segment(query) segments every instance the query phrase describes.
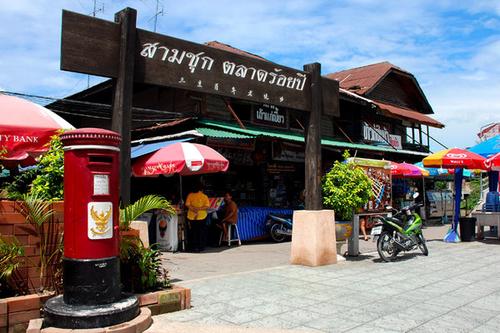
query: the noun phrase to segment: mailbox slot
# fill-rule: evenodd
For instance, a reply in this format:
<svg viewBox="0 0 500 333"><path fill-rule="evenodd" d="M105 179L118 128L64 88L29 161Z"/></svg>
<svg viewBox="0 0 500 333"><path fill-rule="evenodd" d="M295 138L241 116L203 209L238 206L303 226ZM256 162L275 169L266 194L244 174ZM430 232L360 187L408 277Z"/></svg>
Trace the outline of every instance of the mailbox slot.
<svg viewBox="0 0 500 333"><path fill-rule="evenodd" d="M107 155L95 154L91 154L93 155L89 155L88 158L89 164L112 164L113 162L113 156Z"/></svg>

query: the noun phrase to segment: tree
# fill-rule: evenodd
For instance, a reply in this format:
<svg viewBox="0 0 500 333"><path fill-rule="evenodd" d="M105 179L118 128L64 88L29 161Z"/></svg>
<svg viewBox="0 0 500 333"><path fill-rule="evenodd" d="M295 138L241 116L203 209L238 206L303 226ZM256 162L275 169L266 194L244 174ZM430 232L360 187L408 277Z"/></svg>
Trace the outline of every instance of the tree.
<svg viewBox="0 0 500 333"><path fill-rule="evenodd" d="M373 194L371 181L361 168L357 167L354 163L348 161L349 154L346 150L343 156L345 160L344 162L335 161L333 166L329 172L323 177L322 182L323 204L325 208L333 209L338 220L351 220L354 211L360 208L369 201Z"/></svg>
<svg viewBox="0 0 500 333"><path fill-rule="evenodd" d="M60 138L59 134L52 136L49 145L49 150L42 155L38 164L38 176L33 180L30 192L32 194L37 195L51 201L63 200L64 194L64 155L63 146Z"/></svg>

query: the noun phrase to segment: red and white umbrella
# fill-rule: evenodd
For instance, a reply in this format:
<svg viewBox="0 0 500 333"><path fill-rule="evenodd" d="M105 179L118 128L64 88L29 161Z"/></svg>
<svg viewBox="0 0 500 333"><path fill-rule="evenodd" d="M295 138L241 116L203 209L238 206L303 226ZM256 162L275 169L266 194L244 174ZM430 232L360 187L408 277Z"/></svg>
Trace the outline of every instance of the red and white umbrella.
<svg viewBox="0 0 500 333"><path fill-rule="evenodd" d="M498 153L485 160L484 164L487 169L490 170L496 171L500 171L500 153Z"/></svg>
<svg viewBox="0 0 500 333"><path fill-rule="evenodd" d="M229 161L219 153L213 149L205 145L184 142L180 142L162 148L150 154L139 157L132 165L132 171L135 176L174 175L172 174L188 175L192 175L222 172L226 171L229 165Z"/></svg>
<svg viewBox="0 0 500 333"><path fill-rule="evenodd" d="M25 163L30 160L34 162L33 158L48 150L46 145L57 131L61 129L74 129L74 127L62 118L46 108L26 100L12 96L0 94L0 148L6 150L1 158L8 163Z"/></svg>

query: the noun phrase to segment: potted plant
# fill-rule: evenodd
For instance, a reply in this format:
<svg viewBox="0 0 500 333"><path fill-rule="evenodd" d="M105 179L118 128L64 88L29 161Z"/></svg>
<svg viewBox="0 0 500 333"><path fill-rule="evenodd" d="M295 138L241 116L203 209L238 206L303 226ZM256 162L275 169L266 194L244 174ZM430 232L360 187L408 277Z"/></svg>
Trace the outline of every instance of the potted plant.
<svg viewBox="0 0 500 333"><path fill-rule="evenodd" d="M120 232L121 236L120 247L121 275L122 282L125 291L132 292L141 292L164 288L169 286L166 270L162 268L161 262L160 258L161 254L160 250L153 247L147 248L143 245L139 237L138 230L135 230L130 227L131 222L147 211L155 209L161 209L173 215L175 211L168 200L161 196L155 195L148 195L142 197L132 204L120 210Z"/></svg>
<svg viewBox="0 0 500 333"><path fill-rule="evenodd" d="M160 209L166 211L167 213L174 214L175 210L167 199L161 196L157 195L147 195L142 197L133 203L129 205L124 208L120 209L120 231L129 231L131 222L137 219L141 215L151 210L156 209Z"/></svg>
<svg viewBox="0 0 500 333"><path fill-rule="evenodd" d="M349 221L352 219L354 212L365 205L373 195L371 181L361 168L357 167L353 162L348 162L349 155L346 150L343 155L345 162L335 161L333 166L329 172L322 178L322 185L323 203L324 207L335 211L336 221Z"/></svg>

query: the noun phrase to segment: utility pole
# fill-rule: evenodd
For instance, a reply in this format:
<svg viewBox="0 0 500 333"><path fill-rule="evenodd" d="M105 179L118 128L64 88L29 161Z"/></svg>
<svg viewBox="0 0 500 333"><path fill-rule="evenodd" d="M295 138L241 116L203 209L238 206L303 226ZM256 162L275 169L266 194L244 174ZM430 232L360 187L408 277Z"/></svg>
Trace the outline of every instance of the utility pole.
<svg viewBox="0 0 500 333"><path fill-rule="evenodd" d="M160 0L156 0L156 8L154 18L154 27L153 31L156 32L157 28L157 20L159 15L162 15L163 17L163 4L160 10L159 8L160 2Z"/></svg>
<svg viewBox="0 0 500 333"><path fill-rule="evenodd" d="M94 18L98 12L104 12L104 1L98 9L97 6L97 0L94 0L93 3L93 10L91 13L91 14ZM90 75L88 75L87 78L87 88L91 87L90 86Z"/></svg>

